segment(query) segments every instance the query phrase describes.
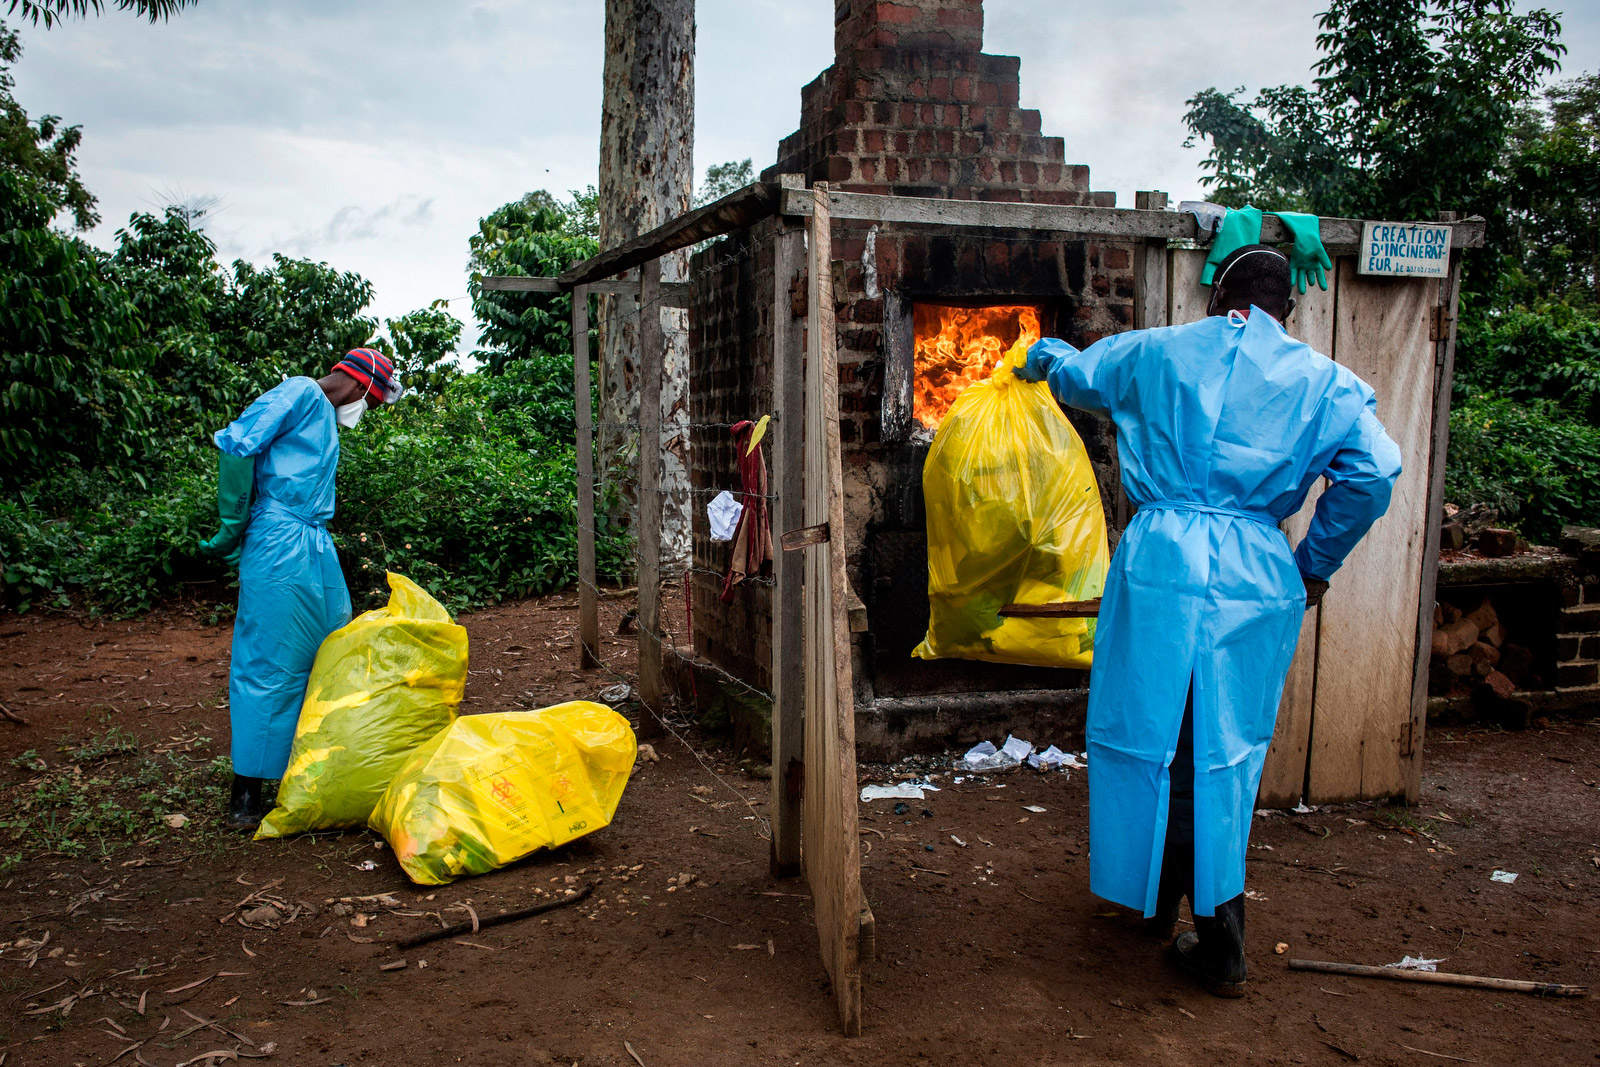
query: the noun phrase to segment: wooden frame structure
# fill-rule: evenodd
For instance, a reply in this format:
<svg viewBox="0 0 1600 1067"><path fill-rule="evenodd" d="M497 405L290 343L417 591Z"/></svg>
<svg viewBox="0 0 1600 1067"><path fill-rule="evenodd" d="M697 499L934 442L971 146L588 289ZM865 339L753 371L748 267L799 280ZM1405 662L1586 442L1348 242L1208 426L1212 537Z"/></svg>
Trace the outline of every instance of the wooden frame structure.
<svg viewBox="0 0 1600 1067"><path fill-rule="evenodd" d="M688 285L661 281L660 257L776 215L772 359L777 443L772 484L779 543L774 575L771 869L774 877L804 873L811 885L822 954L847 1034L861 1029L860 958L871 941L872 919L861 898L850 650L851 593L844 572L843 499L833 321L831 221L851 220L920 226L1044 231L1065 237L1096 235L1135 242L1135 328L1181 323L1204 315L1196 219L1165 209L1165 194L1139 193L1133 210L841 193L790 175L778 183L756 183L573 266L558 278L481 278L489 291L571 292L577 432L581 664L599 664L587 295L602 292L639 297L641 326L639 695L651 712L660 709L665 687L657 623L659 600L660 308L687 306ZM1410 479L1397 490L1396 505L1357 552L1367 558L1337 576L1327 604L1307 617L1261 789L1265 804L1418 794L1437 549L1460 272L1459 250L1483 245L1482 220L1453 221L1450 275L1443 282L1362 278L1350 258L1361 239L1361 220L1321 219L1322 243L1338 261L1329 293L1307 293L1290 331L1349 366L1379 389L1381 416L1400 439ZM791 288L804 276L808 299L803 337L792 312ZM1318 664L1343 665L1353 665L1339 680L1319 685ZM1284 526L1291 536L1304 532L1315 497ZM1289 240L1277 218L1265 218L1262 241ZM1119 524L1127 521L1127 501L1114 502ZM617 276L642 267L637 280Z"/></svg>

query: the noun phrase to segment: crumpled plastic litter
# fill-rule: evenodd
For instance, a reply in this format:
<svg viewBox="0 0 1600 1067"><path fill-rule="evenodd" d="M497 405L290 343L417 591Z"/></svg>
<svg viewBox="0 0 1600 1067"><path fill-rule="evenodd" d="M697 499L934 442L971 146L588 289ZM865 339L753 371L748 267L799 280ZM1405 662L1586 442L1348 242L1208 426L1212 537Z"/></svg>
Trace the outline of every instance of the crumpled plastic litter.
<svg viewBox="0 0 1600 1067"><path fill-rule="evenodd" d="M1496 869L1492 872L1490 876L1491 881L1507 884L1514 884L1519 876L1514 872L1510 872Z"/></svg>
<svg viewBox="0 0 1600 1067"><path fill-rule="evenodd" d="M1086 752L1083 758L1069 752L1064 752L1053 744L1041 752L1036 752L1027 757L1027 764L1035 770L1074 769L1082 769L1086 767Z"/></svg>
<svg viewBox="0 0 1600 1067"><path fill-rule="evenodd" d="M1432 959L1413 957L1407 954L1401 961L1384 965L1388 968L1394 969L1436 972L1438 964L1444 962L1445 958Z"/></svg>
<svg viewBox="0 0 1600 1067"><path fill-rule="evenodd" d="M1034 745L1009 734L1005 744L997 749L992 742L984 741L970 749L958 763L960 769L980 772L1006 770L1018 766L1034 752Z"/></svg>
<svg viewBox="0 0 1600 1067"><path fill-rule="evenodd" d="M710 536L713 541L729 541L733 539L744 507L738 502L730 491L724 490L711 500L707 505L707 515L710 527Z"/></svg>
<svg viewBox="0 0 1600 1067"><path fill-rule="evenodd" d="M633 687L626 683L618 683L601 691L599 697L601 702L613 706L633 699L634 695Z"/></svg>
<svg viewBox="0 0 1600 1067"><path fill-rule="evenodd" d="M882 799L922 800L926 791L940 791L937 787L926 781L909 781L891 785L869 785L862 788L860 794L860 801L865 802Z"/></svg>

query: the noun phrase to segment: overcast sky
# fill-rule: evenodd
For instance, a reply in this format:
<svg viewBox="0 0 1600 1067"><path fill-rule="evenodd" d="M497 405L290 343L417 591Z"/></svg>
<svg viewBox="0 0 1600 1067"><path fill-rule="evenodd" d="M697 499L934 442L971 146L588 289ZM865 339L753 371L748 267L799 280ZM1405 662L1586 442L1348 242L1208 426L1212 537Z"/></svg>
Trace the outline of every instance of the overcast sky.
<svg viewBox="0 0 1600 1067"><path fill-rule="evenodd" d="M31 114L56 114L85 129L79 165L105 220L91 237L108 248L129 214L176 200L215 196L220 204L206 225L223 259L267 260L274 251L322 260L369 277L377 288L373 313L392 317L442 298L473 329L465 282L466 241L483 214L533 188L562 193L596 181L603 36L603 0L204 0L170 22L151 26L119 12L46 30L25 25L15 95ZM1089 164L1094 188L1114 190L1125 206L1136 189L1159 188L1179 198L1198 196L1200 149L1183 149L1182 102L1199 89L1304 82L1313 61L1317 0L988 0L985 50L1021 56L1022 104L1042 110L1044 133L1064 136L1068 161ZM757 171L773 162L777 142L798 123L799 89L832 61L832 0L698 0L695 167L751 156ZM1559 0L1547 6L1565 9L1566 74L1600 68L1600 3Z"/></svg>

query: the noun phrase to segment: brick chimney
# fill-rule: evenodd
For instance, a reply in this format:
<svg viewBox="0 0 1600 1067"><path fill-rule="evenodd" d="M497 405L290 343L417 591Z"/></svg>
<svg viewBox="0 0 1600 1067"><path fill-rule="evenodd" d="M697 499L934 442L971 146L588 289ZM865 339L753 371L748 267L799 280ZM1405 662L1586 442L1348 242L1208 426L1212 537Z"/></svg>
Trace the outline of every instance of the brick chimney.
<svg viewBox="0 0 1600 1067"><path fill-rule="evenodd" d="M782 173L804 173L810 181L829 181L842 190L900 195L1114 206L1114 193L1090 193L1088 167L1064 164L1064 140L1041 135L1040 112L1019 107L1019 59L982 53L982 0L835 0L835 63L802 90L801 128L781 142L777 164L762 174L767 181Z"/></svg>

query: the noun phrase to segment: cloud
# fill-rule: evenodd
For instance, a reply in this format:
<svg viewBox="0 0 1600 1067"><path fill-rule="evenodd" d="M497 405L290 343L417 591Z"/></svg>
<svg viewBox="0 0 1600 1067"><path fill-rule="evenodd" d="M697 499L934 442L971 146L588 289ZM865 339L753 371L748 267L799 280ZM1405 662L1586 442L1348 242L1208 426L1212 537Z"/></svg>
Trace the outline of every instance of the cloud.
<svg viewBox="0 0 1600 1067"><path fill-rule="evenodd" d="M325 224L314 229L279 239L275 246L262 249L262 255L277 251L302 256L322 256L327 248L396 235L402 230L429 226L433 220L433 199L407 194L374 209L368 209L352 204L340 207Z"/></svg>

